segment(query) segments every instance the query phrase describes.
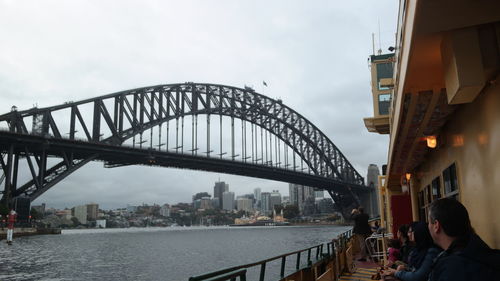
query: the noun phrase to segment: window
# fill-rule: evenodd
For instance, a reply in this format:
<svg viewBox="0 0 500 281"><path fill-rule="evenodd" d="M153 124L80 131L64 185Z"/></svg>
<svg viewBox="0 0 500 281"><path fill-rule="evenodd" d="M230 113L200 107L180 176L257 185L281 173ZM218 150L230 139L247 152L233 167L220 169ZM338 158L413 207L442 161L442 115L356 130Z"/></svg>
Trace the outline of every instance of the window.
<svg viewBox="0 0 500 281"><path fill-rule="evenodd" d="M380 80L383 79L388 78L392 78L393 76L393 65L390 61L389 63L380 63L376 64L377 76L377 81L378 89L381 90L387 90L390 88L388 87L382 87L380 84Z"/></svg>
<svg viewBox="0 0 500 281"><path fill-rule="evenodd" d="M451 197L457 199L458 199L458 182L455 163L453 163L453 164L443 171L444 191L445 198L446 197Z"/></svg>
<svg viewBox="0 0 500 281"><path fill-rule="evenodd" d="M432 181L432 201L436 200L440 198L441 198L441 194L440 179L441 178L437 177Z"/></svg>
<svg viewBox="0 0 500 281"><path fill-rule="evenodd" d="M378 95L379 110L379 114L381 115L385 115L389 114L389 110L391 97L391 94L382 94Z"/></svg>
<svg viewBox="0 0 500 281"><path fill-rule="evenodd" d="M426 208L425 199L424 190L421 190L418 194L418 201L419 217L421 221L427 220L426 215Z"/></svg>

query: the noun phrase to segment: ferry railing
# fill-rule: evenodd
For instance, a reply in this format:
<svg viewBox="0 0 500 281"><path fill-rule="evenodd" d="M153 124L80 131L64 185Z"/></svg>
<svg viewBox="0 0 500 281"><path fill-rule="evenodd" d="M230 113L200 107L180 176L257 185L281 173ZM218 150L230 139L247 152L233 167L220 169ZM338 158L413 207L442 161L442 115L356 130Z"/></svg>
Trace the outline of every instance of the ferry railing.
<svg viewBox="0 0 500 281"><path fill-rule="evenodd" d="M219 281L228 280L235 281L239 278L240 281L246 281L247 269L260 266L259 277L258 281L264 281L266 276L266 265L271 262L281 259L280 270L280 277L281 279L285 278L286 261L287 257L295 255L295 272L291 273L291 275L311 266L316 263L333 259L335 260L335 271L339 275L345 267L345 261L346 257L344 252L352 236L352 228L350 230L343 232L330 242L321 244L300 250L291 252L256 262L228 268L212 272L196 276L190 277L188 281ZM302 260L303 262L303 255L307 254L306 265L301 268ZM338 257L344 254L343 259Z"/></svg>

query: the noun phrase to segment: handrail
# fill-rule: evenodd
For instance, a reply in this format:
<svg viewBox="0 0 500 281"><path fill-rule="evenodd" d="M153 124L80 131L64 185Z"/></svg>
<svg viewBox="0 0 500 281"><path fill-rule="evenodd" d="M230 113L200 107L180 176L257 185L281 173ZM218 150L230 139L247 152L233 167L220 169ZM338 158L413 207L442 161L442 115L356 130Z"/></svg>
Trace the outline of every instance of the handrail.
<svg viewBox="0 0 500 281"><path fill-rule="evenodd" d="M261 265L259 281L265 281L266 264L275 260L281 259L280 277L284 278L286 259L287 256L297 255L295 267L298 272L300 270L301 258L301 253L307 252L307 266L311 266L312 262L311 256L313 249L316 249L315 258L316 261L322 260L329 257L339 251L345 248L349 239L352 237L352 228L340 234L331 242L326 243L326 253L323 252L324 248L324 243L300 250L295 251L269 258L256 262L232 267L204 274L196 276L190 277L189 281L236 280L236 276L240 276L240 280L246 280L246 269ZM232 275L237 273L240 275ZM238 270L242 270L243 268L244 272Z"/></svg>

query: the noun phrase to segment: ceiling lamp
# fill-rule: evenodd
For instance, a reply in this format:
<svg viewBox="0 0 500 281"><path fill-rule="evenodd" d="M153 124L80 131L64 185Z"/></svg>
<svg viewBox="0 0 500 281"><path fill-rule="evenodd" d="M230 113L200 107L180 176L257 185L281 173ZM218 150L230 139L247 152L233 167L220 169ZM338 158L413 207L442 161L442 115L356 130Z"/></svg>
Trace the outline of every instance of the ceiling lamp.
<svg viewBox="0 0 500 281"><path fill-rule="evenodd" d="M430 148L436 148L437 144L437 140L436 136L428 136L426 137L427 145Z"/></svg>

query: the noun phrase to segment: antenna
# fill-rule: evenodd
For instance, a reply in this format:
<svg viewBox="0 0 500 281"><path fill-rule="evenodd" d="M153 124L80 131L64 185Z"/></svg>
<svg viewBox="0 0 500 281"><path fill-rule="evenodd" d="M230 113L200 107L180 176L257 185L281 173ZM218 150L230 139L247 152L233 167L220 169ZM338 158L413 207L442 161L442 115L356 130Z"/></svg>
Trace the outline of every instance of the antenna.
<svg viewBox="0 0 500 281"><path fill-rule="evenodd" d="M380 20L378 20L378 27L379 31L378 29L379 37L379 44L378 55L381 55L382 51L381 46L381 37L380 24Z"/></svg>
<svg viewBox="0 0 500 281"><path fill-rule="evenodd" d="M376 34L372 33L372 54L375 55L375 35Z"/></svg>

